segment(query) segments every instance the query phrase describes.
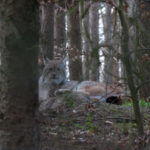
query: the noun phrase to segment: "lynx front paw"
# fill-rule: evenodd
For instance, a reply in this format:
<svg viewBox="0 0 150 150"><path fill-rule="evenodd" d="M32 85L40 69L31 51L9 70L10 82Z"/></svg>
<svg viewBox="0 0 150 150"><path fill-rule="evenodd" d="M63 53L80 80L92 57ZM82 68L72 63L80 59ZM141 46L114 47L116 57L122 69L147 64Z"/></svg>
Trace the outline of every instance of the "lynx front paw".
<svg viewBox="0 0 150 150"><path fill-rule="evenodd" d="M68 89L59 89L55 91L55 94L56 96L64 94L69 93L72 91Z"/></svg>

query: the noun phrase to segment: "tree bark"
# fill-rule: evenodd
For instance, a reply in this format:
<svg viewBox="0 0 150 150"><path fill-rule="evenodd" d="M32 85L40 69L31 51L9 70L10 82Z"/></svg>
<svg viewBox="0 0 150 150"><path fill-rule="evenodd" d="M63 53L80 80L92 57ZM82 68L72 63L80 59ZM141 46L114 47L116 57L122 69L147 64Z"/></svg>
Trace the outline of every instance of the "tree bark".
<svg viewBox="0 0 150 150"><path fill-rule="evenodd" d="M37 121L37 111L36 111L38 104L38 66L37 62L38 58L38 48L39 30L38 5L36 0L32 0L28 1L24 0L10 0L6 1L0 0L0 24L1 22L0 31L0 49L2 56L1 64L0 81L1 82L0 89L0 150L39 150L39 127Z"/></svg>
<svg viewBox="0 0 150 150"><path fill-rule="evenodd" d="M44 58L46 58L53 59L54 51L54 3L48 2L46 2L42 1L41 4L42 15L41 16L41 38L40 43L41 51L43 54Z"/></svg>
<svg viewBox="0 0 150 150"><path fill-rule="evenodd" d="M90 53L89 55L90 51L90 29L89 31L90 20L89 9L88 11L84 17L83 20L83 29L84 33L83 31L84 37L83 35L84 40L83 47L84 56L83 67L83 79L85 80L89 80L89 74L90 64L89 57ZM86 8L87 10L90 4L90 2L85 1L84 4L84 14L86 10Z"/></svg>
<svg viewBox="0 0 150 150"><path fill-rule="evenodd" d="M106 14L104 18L105 18L104 21L104 28L105 38L105 42L110 44L111 46L112 44L112 31L113 25L111 11L112 7L111 9L111 5L107 4L106 5ZM110 49L105 49L107 50L107 54L105 56L104 74L104 78L106 83L111 84L112 84L113 80L113 76L112 72L113 66L113 59L112 50Z"/></svg>
<svg viewBox="0 0 150 150"><path fill-rule="evenodd" d="M137 125L139 134L143 134L144 131L143 126L143 121L141 116L139 104L138 97L137 93L136 88L135 82L133 74L133 63L129 50L129 28L128 24L127 19L124 14L124 10L122 5L123 1L121 0L119 0L119 6L118 10L119 16L121 22L122 28L122 34L121 45L123 57L122 62L123 60L123 64L126 72L128 86L131 94L131 100L132 98L134 112Z"/></svg>
<svg viewBox="0 0 150 150"><path fill-rule="evenodd" d="M90 32L91 38L91 42L92 40L91 47L91 53L90 64L91 62L90 69L90 79L94 81L98 81L99 79L99 64L100 66L99 61L99 49L97 49L99 42L99 26L98 28L99 22L99 7L98 3L93 3L91 7L90 14L90 26L91 34Z"/></svg>
<svg viewBox="0 0 150 150"><path fill-rule="evenodd" d="M66 37L65 22L65 13L63 9L62 10L58 9L57 8L55 12L55 16L56 22L55 20L56 26L55 25L56 30L55 28L56 34L56 45L59 47L64 46L66 45L65 41L66 43ZM64 8L65 6L64 2L59 4L61 5L60 6Z"/></svg>
<svg viewBox="0 0 150 150"><path fill-rule="evenodd" d="M69 42L69 46L73 49L69 51L69 62L70 78L72 80L82 80L82 66L81 53L82 51L81 42L82 44L81 40L81 36L80 23L79 6L75 6L74 4L74 7L76 7L68 16L68 30ZM74 8L69 8L72 9Z"/></svg>
<svg viewBox="0 0 150 150"><path fill-rule="evenodd" d="M137 1L137 10L139 21L139 26L141 26L136 29L138 29L137 32L137 49L141 48L140 49L139 52L138 59L140 63L138 63L139 68L140 72L140 83L144 85L140 88L140 96L145 99L149 97L150 95L149 88L150 90L150 72L149 74L150 66L150 34L149 36L150 30L150 1L140 1L142 2ZM144 82L147 84L143 84Z"/></svg>

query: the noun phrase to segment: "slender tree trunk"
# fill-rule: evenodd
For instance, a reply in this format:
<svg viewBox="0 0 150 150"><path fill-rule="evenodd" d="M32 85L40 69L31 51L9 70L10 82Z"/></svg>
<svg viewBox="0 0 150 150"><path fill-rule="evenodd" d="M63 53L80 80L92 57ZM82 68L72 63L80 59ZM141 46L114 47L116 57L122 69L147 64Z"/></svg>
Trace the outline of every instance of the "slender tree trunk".
<svg viewBox="0 0 150 150"><path fill-rule="evenodd" d="M84 15L83 22L83 29L84 33L83 31L84 37L83 35L84 40L83 47L84 54L83 69L83 76L84 80L89 80L89 74L90 64L89 57L90 53L89 55L90 51L90 39L89 34L90 36L89 23L90 23L89 20L90 22L89 18L90 20L89 10L86 15L85 17ZM85 1L84 4L84 14L86 10L89 6L90 4L90 2Z"/></svg>
<svg viewBox="0 0 150 150"><path fill-rule="evenodd" d="M137 124L139 134L143 134L144 130L143 127L143 123L140 111L138 99L136 88L136 87L133 74L133 69L132 67L133 63L129 50L129 28L127 20L124 14L124 10L122 4L123 3L122 0L119 0L120 4L118 10L119 15L122 27L122 34L121 45L123 57L123 62L126 73L128 85L131 94L132 102L133 100L133 105L135 116L135 117Z"/></svg>
<svg viewBox="0 0 150 150"><path fill-rule="evenodd" d="M105 42L111 44L112 44L112 24L113 26L112 21L111 10L111 6L107 4L106 5L106 14L104 24L105 31L104 29L105 35ZM105 73L104 78L106 83L111 84L112 84L112 72L113 60L112 51L111 49L107 49L107 55L105 55L105 59L104 72Z"/></svg>
<svg viewBox="0 0 150 150"><path fill-rule="evenodd" d="M105 42L111 45L113 44L112 38L113 34L113 30L112 32L113 27L113 23L111 11L112 8L111 5L106 4L106 13L104 21L104 28L105 38ZM113 80L113 68L114 62L113 57L113 53L112 49L106 49L107 51L107 55L106 53L105 58L104 73L105 73L104 76L105 82L109 84L112 84Z"/></svg>
<svg viewBox="0 0 150 150"><path fill-rule="evenodd" d="M96 47L98 46L99 42L99 27L98 29L99 21L99 4L97 3L93 3L91 7L90 14L91 15L90 18L90 22L91 38L92 41L91 46L91 57L90 64L91 62L90 73L90 79L96 81L100 80L99 79L99 51Z"/></svg>
<svg viewBox="0 0 150 150"><path fill-rule="evenodd" d="M76 6L76 9L72 10L74 11L70 13L68 17L69 20L68 27L69 44L72 49L72 50L69 51L69 59L70 57L69 61L70 77L71 80L82 80L82 65L81 54L82 50L81 45L82 41L81 43L81 36L80 23L79 6ZM71 9L73 9L72 7ZM75 5L74 6L75 8Z"/></svg>
<svg viewBox="0 0 150 150"><path fill-rule="evenodd" d="M42 10L41 19L41 37L40 44L41 50L44 56L45 59L46 57L50 59L53 59L54 51L54 3L48 2L50 1L46 2L42 1L41 4L41 12Z"/></svg>
<svg viewBox="0 0 150 150"><path fill-rule="evenodd" d="M0 94L0 150L39 150L39 130L37 121L36 110L38 102L38 67L37 63L38 57L38 48L39 30L38 5L36 0L32 0L28 1L24 0L16 0L14 1L10 0L6 1L0 0L0 24L1 22L0 31L0 49L2 56L1 64L0 81L1 81Z"/></svg>
<svg viewBox="0 0 150 150"><path fill-rule="evenodd" d="M137 1L137 5L138 7L137 11L139 20L140 23L139 23L141 27L139 27L137 33L138 38L137 44L137 48L140 48L140 54L138 59L140 63L139 64L140 71L141 77L140 79L143 86L141 87L140 94L141 97L148 98L150 95L149 88L150 90L150 71L149 73L150 67L150 34L149 35L150 31L150 1L140 1L142 2ZM143 84L144 82L147 84Z"/></svg>
<svg viewBox="0 0 150 150"><path fill-rule="evenodd" d="M56 24L55 26L56 30L55 28L56 34L56 45L59 47L64 46L66 45L65 41L66 43L66 37L65 22L65 13L63 9L62 10L58 9L56 9L55 14L55 20L56 18L55 22ZM64 8L65 7L64 3L60 3L60 6Z"/></svg>

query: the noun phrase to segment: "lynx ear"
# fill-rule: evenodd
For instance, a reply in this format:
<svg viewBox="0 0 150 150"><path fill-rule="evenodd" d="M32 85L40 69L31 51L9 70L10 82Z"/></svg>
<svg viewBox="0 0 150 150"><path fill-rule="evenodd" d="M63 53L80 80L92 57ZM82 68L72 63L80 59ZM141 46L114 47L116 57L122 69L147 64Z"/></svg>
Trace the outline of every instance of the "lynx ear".
<svg viewBox="0 0 150 150"><path fill-rule="evenodd" d="M43 58L44 67L46 64L49 64L47 63L51 60L47 57Z"/></svg>
<svg viewBox="0 0 150 150"><path fill-rule="evenodd" d="M65 67L66 66L67 58L66 56L64 59L60 60L62 65Z"/></svg>
<svg viewBox="0 0 150 150"><path fill-rule="evenodd" d="M63 59L63 63L65 66L68 60L68 57L66 57Z"/></svg>
<svg viewBox="0 0 150 150"><path fill-rule="evenodd" d="M42 52L39 54L39 58L38 61L40 65L44 65L45 66L50 60L47 56L46 58Z"/></svg>

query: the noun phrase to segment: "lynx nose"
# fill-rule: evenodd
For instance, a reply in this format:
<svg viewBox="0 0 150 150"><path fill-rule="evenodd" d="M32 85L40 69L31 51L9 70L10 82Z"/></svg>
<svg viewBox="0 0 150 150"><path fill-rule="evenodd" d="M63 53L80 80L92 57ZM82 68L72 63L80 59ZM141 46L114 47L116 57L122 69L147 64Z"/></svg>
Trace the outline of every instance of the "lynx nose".
<svg viewBox="0 0 150 150"><path fill-rule="evenodd" d="M52 78L53 76L53 79L56 79L56 74L53 74Z"/></svg>

